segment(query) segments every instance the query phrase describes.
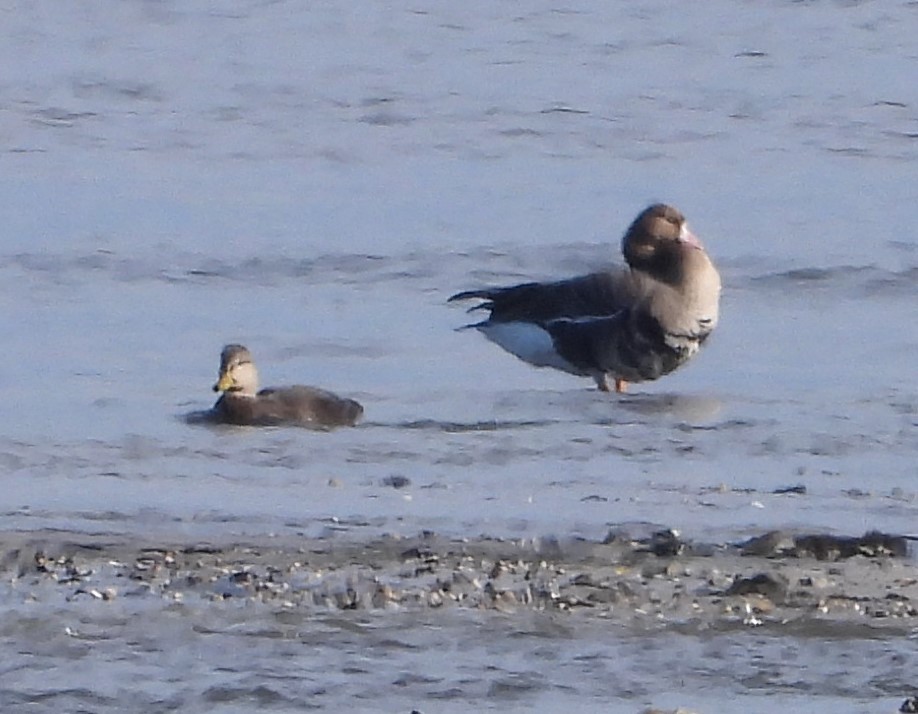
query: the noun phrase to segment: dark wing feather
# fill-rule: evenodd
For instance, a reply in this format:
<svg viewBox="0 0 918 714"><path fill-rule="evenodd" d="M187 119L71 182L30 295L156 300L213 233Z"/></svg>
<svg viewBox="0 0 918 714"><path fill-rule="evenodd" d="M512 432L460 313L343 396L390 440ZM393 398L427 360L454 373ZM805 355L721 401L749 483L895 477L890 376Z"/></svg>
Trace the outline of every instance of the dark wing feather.
<svg viewBox="0 0 918 714"><path fill-rule="evenodd" d="M665 333L656 319L638 307L632 307L621 311L611 316L580 319L560 319L547 322L544 326L552 337L555 348L562 357L584 371L604 373L633 382L654 380L670 372L685 360L686 356L667 345Z"/></svg>
<svg viewBox="0 0 918 714"><path fill-rule="evenodd" d="M298 385L293 387L270 388L262 389L255 398L235 396L230 393L222 395L215 405L213 411L216 420L229 424L255 426L268 426L292 424L316 428L329 428L339 426L353 426L363 415L363 407L356 401L341 397L322 389Z"/></svg>
<svg viewBox="0 0 918 714"><path fill-rule="evenodd" d="M471 309L490 309L489 322L507 322L516 321L540 323L559 318L573 318L610 315L631 304L634 299L636 287L629 272L620 270L600 272L561 281L545 283L532 282L509 287L464 291L452 296L450 302L471 299L479 299L485 302Z"/></svg>
<svg viewBox="0 0 918 714"><path fill-rule="evenodd" d="M308 426L327 427L354 425L362 415L363 407L356 401L341 397L331 392L318 388L300 385L287 387L263 389L259 393L259 399L267 416L276 416L286 422L294 422Z"/></svg>

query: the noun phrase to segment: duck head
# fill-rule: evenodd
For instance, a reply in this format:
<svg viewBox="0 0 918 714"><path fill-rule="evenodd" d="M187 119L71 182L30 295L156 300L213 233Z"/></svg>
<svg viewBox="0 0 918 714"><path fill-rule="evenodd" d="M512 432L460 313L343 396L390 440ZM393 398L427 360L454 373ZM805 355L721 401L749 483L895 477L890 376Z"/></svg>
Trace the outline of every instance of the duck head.
<svg viewBox="0 0 918 714"><path fill-rule="evenodd" d="M253 397L258 391L258 374L250 352L246 347L236 344L225 345L222 351L218 381L213 387L214 392L226 392Z"/></svg>

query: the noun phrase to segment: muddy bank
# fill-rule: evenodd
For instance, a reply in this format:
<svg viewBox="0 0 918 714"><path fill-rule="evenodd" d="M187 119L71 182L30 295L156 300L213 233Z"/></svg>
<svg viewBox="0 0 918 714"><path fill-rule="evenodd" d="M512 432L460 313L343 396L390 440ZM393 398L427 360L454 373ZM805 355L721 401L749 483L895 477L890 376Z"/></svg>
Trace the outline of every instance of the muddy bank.
<svg viewBox="0 0 918 714"><path fill-rule="evenodd" d="M477 608L511 612L536 609L574 612L640 626L717 626L819 623L912 628L918 620L918 569L904 538L873 533L858 537L770 532L742 543L685 543L674 531L662 530L639 536L613 531L604 541L558 540L445 539L429 533L407 538L389 536L361 543L337 538L268 540L256 543L144 543L115 538L49 532L4 534L0 540L3 597L33 601L97 600L101 603L127 598L202 605L236 599L283 608L312 608L340 610Z"/></svg>

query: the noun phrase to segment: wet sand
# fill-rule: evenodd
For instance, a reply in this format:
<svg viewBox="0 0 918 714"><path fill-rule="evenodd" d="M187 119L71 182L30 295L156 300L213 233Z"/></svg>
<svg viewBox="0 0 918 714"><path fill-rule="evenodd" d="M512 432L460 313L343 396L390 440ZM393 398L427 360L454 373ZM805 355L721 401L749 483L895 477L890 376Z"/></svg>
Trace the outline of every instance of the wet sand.
<svg viewBox="0 0 918 714"><path fill-rule="evenodd" d="M602 542L579 539L512 540L443 538L432 533L358 541L338 537L265 539L259 542L195 543L137 542L124 537L82 536L54 531L9 533L2 537L3 598L51 604L83 599L105 603L128 597L207 608L208 603L236 600L282 609L431 611L465 607L507 613L548 610L608 619L638 628L717 629L738 626L775 626L794 634L801 627L850 627L910 629L918 622L918 566L908 555L907 539L874 533L858 537L770 532L741 543L684 542L670 529L635 536L613 531Z"/></svg>

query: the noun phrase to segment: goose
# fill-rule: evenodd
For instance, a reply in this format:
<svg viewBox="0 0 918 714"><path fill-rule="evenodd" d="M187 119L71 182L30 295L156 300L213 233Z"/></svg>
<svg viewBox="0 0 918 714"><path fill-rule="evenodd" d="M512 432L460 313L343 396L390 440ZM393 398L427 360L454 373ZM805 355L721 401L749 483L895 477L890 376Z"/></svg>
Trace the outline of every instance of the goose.
<svg viewBox="0 0 918 714"><path fill-rule="evenodd" d="M698 238L689 229L684 215L670 205L652 204L639 213L622 238L622 251L627 266L553 282L532 282L506 287L472 289L450 296L449 302L479 300L469 311L488 310L489 318L459 329L474 328L508 352L536 367L551 367L577 376L592 377L601 391L625 392L629 383L654 380L675 370L695 355L717 325L721 287L720 275Z"/></svg>
<svg viewBox="0 0 918 714"><path fill-rule="evenodd" d="M213 387L214 392L223 392L212 409L214 420L228 424L254 426L297 425L318 429L329 429L334 427L355 425L363 413L363 406L352 399L342 398L331 392L311 386L298 385L258 389L259 379L251 352L241 344L228 344L222 349L218 381Z"/></svg>

